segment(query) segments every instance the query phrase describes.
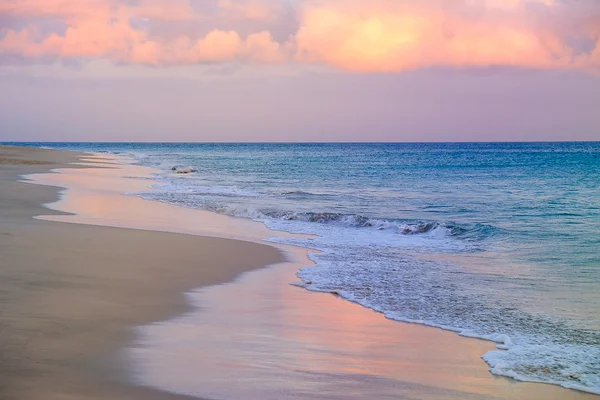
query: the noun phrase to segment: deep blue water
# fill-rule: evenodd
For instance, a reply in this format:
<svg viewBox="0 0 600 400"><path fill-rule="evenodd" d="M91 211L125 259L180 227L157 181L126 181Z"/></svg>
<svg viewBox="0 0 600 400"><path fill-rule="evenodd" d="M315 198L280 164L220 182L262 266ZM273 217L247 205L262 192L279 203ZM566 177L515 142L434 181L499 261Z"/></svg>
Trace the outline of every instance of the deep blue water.
<svg viewBox="0 0 600 400"><path fill-rule="evenodd" d="M386 314L389 318L430 324L497 341L500 349L484 356L496 374L573 386L600 393L600 143L402 144L167 144L33 143L37 146L88 151L103 151L135 157L138 163L160 169L157 178L165 184L140 195L144 198L241 217L257 219L274 229L319 235L316 239L284 241L322 250L322 254L314 256L317 266L299 271L300 285L310 290L340 293L342 297ZM172 167L198 170L190 174L175 174Z"/></svg>

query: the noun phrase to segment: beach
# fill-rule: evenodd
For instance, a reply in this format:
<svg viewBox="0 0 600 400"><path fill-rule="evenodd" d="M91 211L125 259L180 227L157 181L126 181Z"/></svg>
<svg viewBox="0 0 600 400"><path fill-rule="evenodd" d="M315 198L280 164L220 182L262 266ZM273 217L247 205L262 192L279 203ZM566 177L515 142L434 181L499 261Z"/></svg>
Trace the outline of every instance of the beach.
<svg viewBox="0 0 600 400"><path fill-rule="evenodd" d="M461 337L452 332L387 320L380 314L325 293L312 293L291 285L298 269L309 264L304 249L260 243L269 236L290 237L283 233L276 235L259 223L122 195L148 186L148 181L133 178L142 172L139 167L119 165L112 157L43 149L0 147L0 300L0 399L174 399L187 397L168 393L163 377L169 378L168 366L179 368L177 353L170 347L193 339L175 335L173 341L163 341L164 348L155 349L152 337L164 339L164 332L182 334L200 317L205 335L193 334L194 344L206 352L188 352L196 383L178 390L199 399L203 383L218 382L220 372L226 379L205 392L216 394L210 398L260 398L261 383L273 390L272 375L281 370L276 383L285 389L265 393L275 399L302 393L301 398L333 398L488 399L585 399L598 397L549 385L522 383L491 375L480 356L495 347L489 342ZM35 182L21 182L21 175L30 175ZM173 365L156 356L170 354ZM142 329L146 342L135 336ZM59 199L61 188L69 189ZM237 383L252 382L252 388Z"/></svg>
<svg viewBox="0 0 600 400"><path fill-rule="evenodd" d="M196 287L229 281L242 272L280 261L282 257L275 248L251 243L195 236L39 221L32 218L41 214L61 214L44 208L41 204L56 201L58 188L18 182L20 175L67 167L67 163L77 161L81 154L43 150L2 147L0 151L0 235L1 273L0 354L0 398L8 400L47 399L173 399L182 397L125 384L127 372L117 358L120 350L131 337L133 326L163 319L187 309L182 293Z"/></svg>

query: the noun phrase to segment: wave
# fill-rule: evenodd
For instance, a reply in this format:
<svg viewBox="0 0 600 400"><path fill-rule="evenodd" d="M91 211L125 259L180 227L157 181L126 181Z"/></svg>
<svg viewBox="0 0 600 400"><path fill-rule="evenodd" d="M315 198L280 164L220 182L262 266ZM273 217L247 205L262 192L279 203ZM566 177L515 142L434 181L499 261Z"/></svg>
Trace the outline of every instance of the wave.
<svg viewBox="0 0 600 400"><path fill-rule="evenodd" d="M382 219L374 219L355 214L332 213L326 212L267 212L264 217L288 221L297 221L324 224L337 224L345 227L366 228L372 228L378 230L386 230L405 235L411 235L438 232L445 235L453 235L453 226L439 222L418 222L398 221Z"/></svg>
<svg viewBox="0 0 600 400"><path fill-rule="evenodd" d="M338 195L331 193L316 193L300 190L296 190L294 191L288 191L280 193L273 193L277 196L283 196L284 198L296 200L309 199L316 199L314 200L323 199L330 199L334 200L338 199Z"/></svg>
<svg viewBox="0 0 600 400"><path fill-rule="evenodd" d="M407 236L412 235L427 234L443 236L476 236L478 232L471 232L471 228L448 223L431 221L401 221L369 218L361 215L324 212L302 212L265 210L242 207L232 204L217 204L212 201L196 201L192 199L186 200L184 195L199 196L206 195L222 197L261 197L262 195L258 193L234 187L206 186L194 186L193 189L178 187L177 191L168 191L160 193L151 192L137 193L142 197L149 200L157 200L171 204L200 209L234 217L247 218L255 220L267 220L292 221L340 226L350 228L369 228L380 231L387 231ZM495 231L491 226L488 231ZM482 228L476 227L479 231Z"/></svg>
<svg viewBox="0 0 600 400"><path fill-rule="evenodd" d="M313 193L300 190L296 190L298 191L293 191L283 192L282 194L286 196L318 196L318 194Z"/></svg>
<svg viewBox="0 0 600 400"><path fill-rule="evenodd" d="M451 237L467 241L478 241L503 234L500 228L489 225L476 223L470 224L459 224L452 222L403 220L372 218L357 214L352 214L325 212L300 212L255 208L233 203L229 204L216 202L214 198L253 198L266 197L262 193L233 186L210 186L171 184L170 183L152 186L160 191L137 193L143 198L186 207L206 210L229 216L263 221L281 221L311 223L349 228L369 229L407 236L426 234L430 236ZM210 199L202 198L209 195Z"/></svg>
<svg viewBox="0 0 600 400"><path fill-rule="evenodd" d="M147 192L140 192L136 194L146 199L155 200L172 204L185 206L191 208L203 209L211 211L216 211L214 202L206 203L197 200L199 197L206 196L227 197L234 198L254 198L263 197L263 194L258 192L240 188L236 186L198 185L200 184L190 185L175 184L170 182L150 186L153 191Z"/></svg>

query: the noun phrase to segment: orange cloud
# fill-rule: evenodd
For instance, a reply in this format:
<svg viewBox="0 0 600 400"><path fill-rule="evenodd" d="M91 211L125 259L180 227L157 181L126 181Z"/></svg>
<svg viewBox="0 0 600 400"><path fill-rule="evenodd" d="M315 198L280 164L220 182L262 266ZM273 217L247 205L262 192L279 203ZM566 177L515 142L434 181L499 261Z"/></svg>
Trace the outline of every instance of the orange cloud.
<svg viewBox="0 0 600 400"><path fill-rule="evenodd" d="M223 63L235 61L247 63L278 63L291 62L317 64L355 72L396 72L437 66L460 67L510 66L543 69L576 69L600 70L600 2L582 2L572 3L554 0L296 0L294 8L297 29L287 32L287 40L277 42L272 33L259 26L286 18L282 0L0 0L0 15L8 15L26 28L0 29L0 54L9 54L32 60L47 58L109 59L117 63L132 63L168 66L201 63ZM52 32L43 26L48 16L63 23L64 30ZM203 33L189 34L189 21ZM168 22L168 33L155 27ZM243 22L248 20L254 21L250 28Z"/></svg>
<svg viewBox="0 0 600 400"><path fill-rule="evenodd" d="M326 2L307 1L300 9L301 27L296 35L297 59L306 62L320 62L334 67L361 72L386 72L407 70L433 66L480 67L500 65L535 68L570 68L582 66L574 59L576 51L565 43L553 29L551 17L562 18L565 10L552 0L489 0L478 3L467 1L432 1L428 2L406 1L372 0L368 2L349 0L339 1L334 0ZM534 6L548 21L538 19L527 13Z"/></svg>

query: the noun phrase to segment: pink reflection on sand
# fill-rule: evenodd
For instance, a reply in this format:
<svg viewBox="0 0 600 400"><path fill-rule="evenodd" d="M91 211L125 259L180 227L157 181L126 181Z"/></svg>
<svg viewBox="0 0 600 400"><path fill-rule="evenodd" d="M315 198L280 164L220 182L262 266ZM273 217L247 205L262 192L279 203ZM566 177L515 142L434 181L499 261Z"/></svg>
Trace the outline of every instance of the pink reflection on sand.
<svg viewBox="0 0 600 400"><path fill-rule="evenodd" d="M150 190L150 186L159 183L151 180L154 169L140 166L114 163L117 158L108 158L104 155L100 162L87 164L98 168L72 169L60 169L51 174L37 174L28 176L34 183L62 187L67 189L61 200L55 203L47 205L50 209L76 215L53 215L37 217L44 220L162 231L202 235L253 241L261 241L267 237L302 236L271 231L262 224L250 220L234 218L200 210L191 210L153 201L147 201L135 196L122 195L126 193L135 193ZM107 159L112 160L110 164L105 163Z"/></svg>
<svg viewBox="0 0 600 400"><path fill-rule="evenodd" d="M434 399L584 399L597 397L548 385L520 383L492 376L480 356L493 348L491 343L461 337L451 332L387 320L382 315L328 294L312 293L291 285L299 268L308 265L306 250L278 245L289 257L289 263L249 273L234 283L206 288L188 295L195 309L186 315L137 329L139 339L129 351L137 383L179 393L219 398L261 399L383 399L387 398ZM91 158L90 163L111 168L65 169L58 173L30 176L36 183L67 188L61 201L50 205L52 209L76 214L38 217L46 220L163 231L260 241L264 238L288 234L268 230L263 224L202 211L186 209L121 194L148 190L152 169L130 165L105 164L99 164Z"/></svg>
<svg viewBox="0 0 600 400"><path fill-rule="evenodd" d="M235 283L200 290L188 296L197 309L181 317L140 328L138 332L140 339L130 351L140 384L197 396L250 399L360 399L375 398L464 399L583 399L591 396L546 385L520 383L492 376L480 356L493 348L492 343L460 337L452 332L386 320L382 315L328 294L316 294L288 284L296 280L295 273L299 265L292 263L249 273ZM303 256L298 251L297 260Z"/></svg>

